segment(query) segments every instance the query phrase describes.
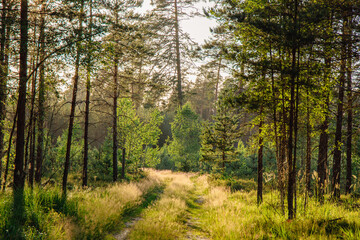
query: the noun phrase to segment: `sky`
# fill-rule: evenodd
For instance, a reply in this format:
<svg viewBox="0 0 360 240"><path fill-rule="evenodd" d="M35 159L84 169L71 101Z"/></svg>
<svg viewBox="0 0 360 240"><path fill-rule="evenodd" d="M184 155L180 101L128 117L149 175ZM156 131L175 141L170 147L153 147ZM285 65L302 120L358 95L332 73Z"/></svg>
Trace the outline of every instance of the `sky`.
<svg viewBox="0 0 360 240"><path fill-rule="evenodd" d="M209 38L211 35L210 31L210 27L212 27L216 26L216 24L215 20L211 20L206 18L207 17L203 17L197 16L199 17L193 17L192 19L186 20L181 22L181 26L184 31L189 33L189 34L194 41L199 43L203 43L205 39Z"/></svg>
<svg viewBox="0 0 360 240"><path fill-rule="evenodd" d="M216 26L217 24L215 20L214 19L210 19L206 17L204 15L202 16L198 16L190 18L192 19L181 21L180 24L183 30L189 33L193 40L199 43L203 43L205 39L209 38L211 36L210 29L211 28ZM213 2L211 3L207 0L203 1L205 2L201 1L196 3L195 6L199 11L202 15L203 13L203 8L207 8L212 6Z"/></svg>
<svg viewBox="0 0 360 240"><path fill-rule="evenodd" d="M208 0L203 0L194 4L194 5L202 15L198 16L194 16L185 20L180 20L180 26L182 30L188 33L193 41L199 44L203 44L205 40L210 38L211 36L210 28L215 27L217 24L214 19L209 19L203 15L203 8L211 7L214 4ZM144 13L150 10L154 7L150 4L152 0L144 0L141 8L136 10L140 13ZM194 83L197 76L196 69L195 72L187 74L187 79ZM198 61L193 62L196 66L200 66L204 62Z"/></svg>
<svg viewBox="0 0 360 240"><path fill-rule="evenodd" d="M180 27L181 27L183 31L187 32L194 41L200 44L201 44L205 42L203 41L211 36L210 29L212 27L216 26L216 21L214 20L209 19L204 16L196 16L186 20L184 20L180 21ZM207 0L204 2L199 2L195 4L195 6L199 11L201 13L203 12L203 8L209 7L213 4ZM144 0L142 7L140 11L140 12L144 12L151 9L152 7L150 3L150 0Z"/></svg>

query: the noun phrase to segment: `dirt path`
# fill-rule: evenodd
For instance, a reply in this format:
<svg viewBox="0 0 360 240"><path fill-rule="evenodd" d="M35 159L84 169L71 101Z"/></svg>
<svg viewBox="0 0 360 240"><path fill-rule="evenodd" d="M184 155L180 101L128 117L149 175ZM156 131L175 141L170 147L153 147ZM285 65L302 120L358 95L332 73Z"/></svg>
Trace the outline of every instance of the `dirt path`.
<svg viewBox="0 0 360 240"><path fill-rule="evenodd" d="M120 233L113 236L115 240L125 240L129 239L133 240L176 239L208 240L207 233L201 229L201 225L198 221L200 212L205 211L202 206L205 200L203 196L208 186L206 176L198 176L194 174L178 173L174 173L166 171L162 171L158 173L160 178L167 183L165 188L159 199L150 205L138 216L127 222L124 229Z"/></svg>
<svg viewBox="0 0 360 240"><path fill-rule="evenodd" d="M204 211L203 205L205 201L204 194L208 187L207 180L207 176L196 176L191 179L194 184L194 188L191 194L188 204L188 217L186 222L187 228L186 239L199 240L208 240L208 234L201 228L201 224L198 216Z"/></svg>
<svg viewBox="0 0 360 240"><path fill-rule="evenodd" d="M141 220L141 217L135 217L130 221L125 223L125 228L119 233L113 236L117 240L124 240L128 239L128 236L133 226L140 220Z"/></svg>

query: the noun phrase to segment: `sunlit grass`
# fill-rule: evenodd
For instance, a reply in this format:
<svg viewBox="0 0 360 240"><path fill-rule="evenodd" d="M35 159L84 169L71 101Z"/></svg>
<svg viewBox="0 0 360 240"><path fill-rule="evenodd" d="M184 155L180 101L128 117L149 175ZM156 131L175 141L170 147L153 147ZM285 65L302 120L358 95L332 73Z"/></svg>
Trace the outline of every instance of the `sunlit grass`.
<svg viewBox="0 0 360 240"><path fill-rule="evenodd" d="M61 189L54 187L43 189L36 188L32 189L26 189L24 195L24 214L25 223L20 232L11 224L13 213L13 203L11 191L4 193L0 198L0 239L47 239L51 240L70 239L103 239L108 232L117 231L123 226L124 218L135 208L140 206L144 200L144 196L154 189L160 187L162 183L153 171L149 171L147 178L135 183L120 183L101 188L75 189L70 191L66 200L62 197Z"/></svg>
<svg viewBox="0 0 360 240"><path fill-rule="evenodd" d="M263 204L256 206L256 191L231 191L230 187L215 182L205 175L201 175L148 170L148 177L138 182L111 184L106 187L70 190L66 200L62 197L61 190L55 187L44 189L25 189L23 214L25 223L20 231L12 224L18 222L14 218L13 197L11 191L3 193L0 197L0 239L101 239L111 239L111 233L117 233L124 227L124 223L141 214L142 218L135 224L130 233L129 239L191 239L191 236L198 236L210 239L340 239L360 239L360 200L349 196L342 196L340 202L336 203L329 200L329 195L322 206L314 198L310 198L305 209L303 195L297 194L297 218L290 221L281 212L279 201L279 194L276 190L265 192Z"/></svg>
<svg viewBox="0 0 360 240"><path fill-rule="evenodd" d="M101 238L108 232L119 230L123 225L123 216L126 211L136 206L140 205L143 200L142 196L153 188L161 184L160 180L156 175L154 171L150 171L147 179L133 183L119 183L106 188L99 188L94 190L73 192L71 198L77 199L79 203L79 208L82 215L81 221L78 222L82 229L77 235L77 238Z"/></svg>
<svg viewBox="0 0 360 240"><path fill-rule="evenodd" d="M178 239L184 235L186 226L184 224L187 207L186 201L189 197L190 191L194 188L194 184L190 179L191 175L178 173L163 172L160 177L167 180L169 183L165 189L162 198L153 206L146 211L145 212L142 220L138 221L131 233L130 239L155 239L162 239L166 240L171 239Z"/></svg>
<svg viewBox="0 0 360 240"><path fill-rule="evenodd" d="M360 225L360 215L358 211L349 209L347 203L337 204L328 201L322 206L313 199L310 200L305 211L302 196L298 197L298 212L296 220L288 221L286 216L281 214L281 210L278 204L277 192L271 192L264 195L264 203L259 208L256 204L256 191L231 193L228 188L216 186L217 187L211 187L205 197L205 205L206 210L198 214L202 228L209 233L211 239L339 239L359 239Z"/></svg>

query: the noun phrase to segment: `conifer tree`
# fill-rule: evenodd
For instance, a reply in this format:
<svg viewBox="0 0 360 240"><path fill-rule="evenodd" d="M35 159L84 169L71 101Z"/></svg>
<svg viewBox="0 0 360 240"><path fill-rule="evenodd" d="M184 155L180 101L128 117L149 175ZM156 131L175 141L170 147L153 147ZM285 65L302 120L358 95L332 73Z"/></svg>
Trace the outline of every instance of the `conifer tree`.
<svg viewBox="0 0 360 240"><path fill-rule="evenodd" d="M239 117L235 112L233 108L224 104L218 103L217 112L213 119L213 123L206 124L204 127L201 138L202 139L201 156L201 160L204 161L216 162L221 169L225 170L226 164L236 159L236 152L235 145L239 140L239 132L238 125Z"/></svg>

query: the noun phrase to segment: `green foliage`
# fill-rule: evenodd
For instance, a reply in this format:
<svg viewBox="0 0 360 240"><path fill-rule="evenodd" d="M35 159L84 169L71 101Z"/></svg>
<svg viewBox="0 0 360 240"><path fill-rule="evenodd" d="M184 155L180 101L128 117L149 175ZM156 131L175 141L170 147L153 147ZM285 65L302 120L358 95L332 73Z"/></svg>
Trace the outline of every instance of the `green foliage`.
<svg viewBox="0 0 360 240"><path fill-rule="evenodd" d="M62 196L61 190L57 188L45 189L33 188L35 189L26 189L24 193L22 193L23 205L21 208L14 208L12 196L8 193L2 195L0 199L0 212L1 216L0 221L0 239L65 239L65 233L63 228L57 224L63 221L65 217L74 217L74 219L79 217L78 201L74 199L65 200ZM14 216L22 216L24 224L23 228L17 228Z"/></svg>
<svg viewBox="0 0 360 240"><path fill-rule="evenodd" d="M157 109L152 109L144 113L146 113L143 119L140 118L136 111L132 101L125 98L120 100L118 110L118 126L120 147L126 149L126 157L127 161L130 165L131 170L136 171L138 167L155 167L159 160L157 157L157 153L158 149L157 144L161 133L160 126L163 120L163 117Z"/></svg>
<svg viewBox="0 0 360 240"><path fill-rule="evenodd" d="M68 130L64 130L61 136L57 138L55 147L49 147L45 152L45 159L43 165L43 174L52 176L51 175L52 172L56 178L61 176L64 162L65 160L67 140L68 134L67 135ZM80 123L75 122L73 130L73 135L71 145L70 161L71 167L71 171L75 172L79 172L81 168L83 152L83 132L79 124ZM51 139L45 139L45 143L51 141Z"/></svg>
<svg viewBox="0 0 360 240"><path fill-rule="evenodd" d="M91 148L89 151L89 177L95 180L99 179L100 180L111 181L112 179L112 144L111 131L109 131L109 133L105 139L104 143L103 144L99 149L95 148ZM120 150L119 153L120 155Z"/></svg>
<svg viewBox="0 0 360 240"><path fill-rule="evenodd" d="M169 148L167 144L166 144L160 149L159 154L159 156L160 162L157 164L156 169L163 169L174 170L172 171L177 170L176 165L176 163L169 152L168 148Z"/></svg>
<svg viewBox="0 0 360 240"><path fill-rule="evenodd" d="M201 160L208 161L217 162L219 166L225 169L225 163L232 162L230 161L236 160L236 156L235 145L239 138L238 120L239 118L235 112L234 109L224 104L219 104L217 110L217 114L214 118L214 123L205 125L201 138L202 138L201 155Z"/></svg>
<svg viewBox="0 0 360 240"><path fill-rule="evenodd" d="M199 157L200 143L201 125L199 117L192 109L190 104L186 103L181 109L178 109L177 113L171 126L173 140L170 142L168 150L175 162L177 168L183 171L195 171L199 169Z"/></svg>
<svg viewBox="0 0 360 240"><path fill-rule="evenodd" d="M126 166L126 172L135 173L139 174L138 167L154 167L160 162L159 155L158 140L161 134L160 125L163 121L163 117L157 109L143 109L141 118L136 111L131 100L124 98L119 101L118 114L118 141L119 143L118 156L119 162L122 158L122 149L125 148L126 152L125 160ZM109 129L108 134L103 144L100 148L91 148L89 152L89 176L93 178L107 181L111 181L113 145L112 138L112 130ZM122 167L120 163L118 167Z"/></svg>

